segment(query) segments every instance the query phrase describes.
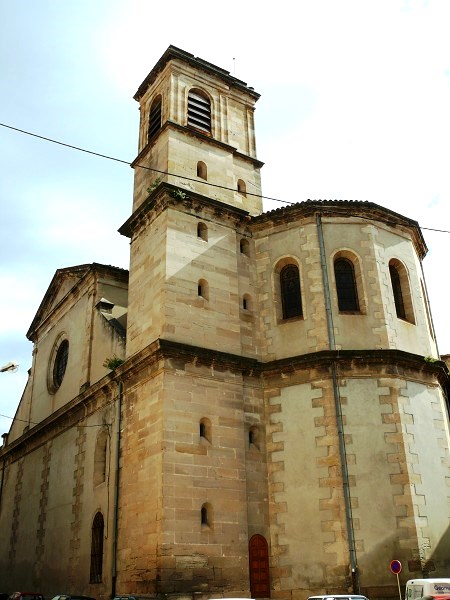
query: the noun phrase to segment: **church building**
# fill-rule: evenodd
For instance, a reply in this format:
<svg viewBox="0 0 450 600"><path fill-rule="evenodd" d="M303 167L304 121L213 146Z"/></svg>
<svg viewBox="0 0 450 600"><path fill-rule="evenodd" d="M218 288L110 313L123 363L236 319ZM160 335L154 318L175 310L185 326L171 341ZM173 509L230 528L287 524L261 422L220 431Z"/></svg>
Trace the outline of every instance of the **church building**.
<svg viewBox="0 0 450 600"><path fill-rule="evenodd" d="M33 365L14 420L0 451L0 581L4 590L31 589L45 594L76 593L104 600L117 595L193 600L238 597L304 600L312 594L363 593L371 599L398 597L397 580L388 567L393 559L401 561L400 582L423 576L444 577L450 574L449 370L438 352L422 267L427 248L418 222L372 202L308 200L263 213L253 111L260 94L225 70L170 45L133 96L140 106L140 124L131 215L118 231L130 239L130 271L95 263L57 269L26 336L33 342Z"/></svg>

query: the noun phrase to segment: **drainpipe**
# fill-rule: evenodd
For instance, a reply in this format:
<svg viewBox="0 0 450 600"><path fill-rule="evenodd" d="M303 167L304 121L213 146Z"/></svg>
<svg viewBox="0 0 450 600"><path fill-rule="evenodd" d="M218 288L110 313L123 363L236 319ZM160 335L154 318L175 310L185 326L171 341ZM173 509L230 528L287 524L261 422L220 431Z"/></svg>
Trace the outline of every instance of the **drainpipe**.
<svg viewBox="0 0 450 600"><path fill-rule="evenodd" d="M332 372L333 388L338 434L341 468L342 474L347 530L352 578L353 593L360 593L359 579L352 514L348 472L343 423L340 394L337 373L337 363L333 359L331 364ZM326 312L327 318L327 326L329 342L329 350L336 351L330 294L329 281L328 276L322 224L320 215L316 213L316 220L318 233L324 290Z"/></svg>
<svg viewBox="0 0 450 600"><path fill-rule="evenodd" d="M122 393L122 382L118 381L118 386L117 419L116 417L117 427L115 471L114 503L113 520L113 544L112 567L112 580L111 597L114 598L116 594L117 564L117 545L118 523L118 507L119 485L119 469L120 447L121 415Z"/></svg>
<svg viewBox="0 0 450 600"><path fill-rule="evenodd" d="M431 330L431 334L436 347L436 351L438 355L439 360L441 360L433 319L429 299L428 292L422 260L419 259L421 269L422 279L421 283L424 295L425 313L425 318L428 319L429 325L429 329Z"/></svg>

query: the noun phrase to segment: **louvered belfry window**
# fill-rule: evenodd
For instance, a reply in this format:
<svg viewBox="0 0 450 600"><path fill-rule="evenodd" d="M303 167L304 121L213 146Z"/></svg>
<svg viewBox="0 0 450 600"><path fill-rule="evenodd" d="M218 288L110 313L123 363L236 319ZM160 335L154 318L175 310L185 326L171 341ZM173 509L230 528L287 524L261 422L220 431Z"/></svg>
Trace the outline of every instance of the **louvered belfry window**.
<svg viewBox="0 0 450 600"><path fill-rule="evenodd" d="M188 111L187 118L188 125L207 133L211 133L211 107L209 99L199 91L194 89L189 92L188 97Z"/></svg>
<svg viewBox="0 0 450 600"><path fill-rule="evenodd" d="M148 137L148 141L152 140L161 128L161 98L160 96L154 100L151 107L150 112L149 120Z"/></svg>

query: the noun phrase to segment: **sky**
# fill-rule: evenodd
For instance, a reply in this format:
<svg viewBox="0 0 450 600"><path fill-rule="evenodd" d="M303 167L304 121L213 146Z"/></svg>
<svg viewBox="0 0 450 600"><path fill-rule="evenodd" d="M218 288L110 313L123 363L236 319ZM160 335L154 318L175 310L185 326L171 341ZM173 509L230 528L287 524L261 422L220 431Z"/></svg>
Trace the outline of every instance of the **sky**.
<svg viewBox="0 0 450 600"><path fill-rule="evenodd" d="M275 3L249 0L156 2L145 0L0 0L0 342L0 367L12 360L20 365L16 372L0 373L0 433L8 431L31 367L32 345L25 336L56 269L95 262L128 268L129 241L116 231L131 215L133 171L128 165L87 154L15 131L4 125L130 162L137 156L139 111L133 96L152 67L171 43L230 72L260 93L255 115L258 158L266 164L262 170L263 195L291 203L311 199L368 200L420 222L428 249L424 267L440 354L450 353L450 319L446 318L448 289L446 271L450 232L450 4L449 0L281 0ZM285 205L265 200L265 211Z"/></svg>

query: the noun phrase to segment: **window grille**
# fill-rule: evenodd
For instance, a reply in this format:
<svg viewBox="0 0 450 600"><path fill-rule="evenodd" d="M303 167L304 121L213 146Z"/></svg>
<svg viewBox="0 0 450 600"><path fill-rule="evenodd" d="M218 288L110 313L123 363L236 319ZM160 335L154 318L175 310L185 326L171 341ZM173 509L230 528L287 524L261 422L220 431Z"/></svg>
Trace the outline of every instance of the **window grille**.
<svg viewBox="0 0 450 600"><path fill-rule="evenodd" d="M283 319L287 319L293 317L302 316L302 303L300 285L299 271L296 265L290 264L283 267L280 273L280 282L282 305Z"/></svg>
<svg viewBox="0 0 450 600"><path fill-rule="evenodd" d="M104 521L102 513L97 513L95 516L92 527L91 555L90 574L90 583L102 583L103 550L104 528Z"/></svg>
<svg viewBox="0 0 450 600"><path fill-rule="evenodd" d="M343 258L339 258L334 263L334 268L339 311L344 312L355 312L359 311L359 306L354 267L350 260Z"/></svg>
<svg viewBox="0 0 450 600"><path fill-rule="evenodd" d="M57 351L54 364L53 371L53 382L56 389L58 389L62 383L66 368L68 360L69 344L68 340L63 340L60 345Z"/></svg>

